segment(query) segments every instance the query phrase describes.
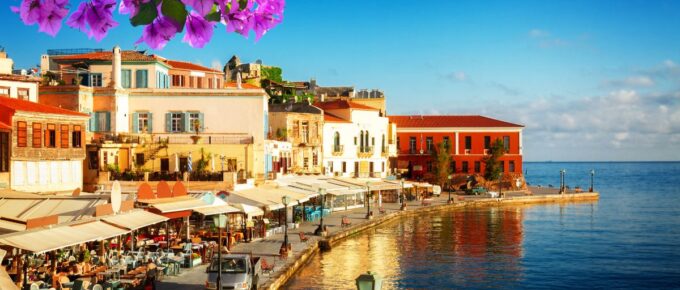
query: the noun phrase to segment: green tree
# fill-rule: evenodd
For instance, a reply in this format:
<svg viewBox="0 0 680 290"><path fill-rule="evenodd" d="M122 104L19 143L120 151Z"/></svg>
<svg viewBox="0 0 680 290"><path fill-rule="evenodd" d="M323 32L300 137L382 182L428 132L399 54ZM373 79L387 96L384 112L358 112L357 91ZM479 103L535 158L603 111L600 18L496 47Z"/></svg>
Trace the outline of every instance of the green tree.
<svg viewBox="0 0 680 290"><path fill-rule="evenodd" d="M451 174L450 169L451 156L450 155L450 145L445 142L440 142L432 152L432 157L433 163L434 183L440 185L443 189L448 180L448 176Z"/></svg>
<svg viewBox="0 0 680 290"><path fill-rule="evenodd" d="M496 139L491 146L490 150L490 154L484 159L485 165L485 172L484 177L488 180L496 180L500 177L502 169L500 166L500 162L499 159L504 155L505 151L504 145L501 139Z"/></svg>
<svg viewBox="0 0 680 290"><path fill-rule="evenodd" d="M261 69L262 79L266 79L281 83L283 81L282 76L282 70L280 67L268 66L263 66Z"/></svg>

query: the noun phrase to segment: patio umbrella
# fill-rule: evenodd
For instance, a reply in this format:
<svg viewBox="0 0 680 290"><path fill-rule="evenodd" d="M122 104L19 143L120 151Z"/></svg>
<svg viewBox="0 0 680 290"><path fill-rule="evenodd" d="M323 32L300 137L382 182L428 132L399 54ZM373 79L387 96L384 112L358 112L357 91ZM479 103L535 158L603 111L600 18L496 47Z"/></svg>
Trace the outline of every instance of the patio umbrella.
<svg viewBox="0 0 680 290"><path fill-rule="evenodd" d="M193 153L189 152L187 162L187 168L188 172L192 172L192 154Z"/></svg>
<svg viewBox="0 0 680 290"><path fill-rule="evenodd" d="M173 171L177 172L181 171L179 169L179 158L177 153L175 153L175 170Z"/></svg>

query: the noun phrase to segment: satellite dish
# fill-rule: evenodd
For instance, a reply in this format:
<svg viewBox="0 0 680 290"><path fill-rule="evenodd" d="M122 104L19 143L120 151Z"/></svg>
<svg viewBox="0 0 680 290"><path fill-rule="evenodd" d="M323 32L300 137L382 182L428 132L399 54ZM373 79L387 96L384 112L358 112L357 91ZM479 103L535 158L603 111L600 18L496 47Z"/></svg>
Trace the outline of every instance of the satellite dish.
<svg viewBox="0 0 680 290"><path fill-rule="evenodd" d="M122 198L121 193L121 187L119 181L114 181L112 186L111 195L111 202L112 208L114 213L118 213L120 211Z"/></svg>
<svg viewBox="0 0 680 290"><path fill-rule="evenodd" d="M215 201L215 196L212 192L208 192L203 195L202 200L207 204L212 205Z"/></svg>

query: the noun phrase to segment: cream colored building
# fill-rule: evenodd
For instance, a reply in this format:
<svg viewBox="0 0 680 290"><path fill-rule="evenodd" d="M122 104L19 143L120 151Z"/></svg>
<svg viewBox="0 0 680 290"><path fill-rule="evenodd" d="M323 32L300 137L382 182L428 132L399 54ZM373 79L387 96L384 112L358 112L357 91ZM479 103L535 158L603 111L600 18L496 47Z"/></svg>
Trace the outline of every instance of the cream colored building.
<svg viewBox="0 0 680 290"><path fill-rule="evenodd" d="M41 79L33 77L20 75L12 75L13 60L7 56L6 51L0 51L0 97L6 97L31 101L32 102L37 102L38 90L38 85Z"/></svg>
<svg viewBox="0 0 680 290"><path fill-rule="evenodd" d="M281 104L269 104L269 138L288 142L292 144L292 157L285 160L286 168L294 173L322 173L323 159L322 146L323 114L322 110L306 102L289 103Z"/></svg>
<svg viewBox="0 0 680 290"><path fill-rule="evenodd" d="M316 106L324 110L323 149L323 155L325 174L329 176L360 177L387 177L389 170L388 160L390 152L388 119L380 116L379 110L347 100L336 100L328 102L317 103Z"/></svg>

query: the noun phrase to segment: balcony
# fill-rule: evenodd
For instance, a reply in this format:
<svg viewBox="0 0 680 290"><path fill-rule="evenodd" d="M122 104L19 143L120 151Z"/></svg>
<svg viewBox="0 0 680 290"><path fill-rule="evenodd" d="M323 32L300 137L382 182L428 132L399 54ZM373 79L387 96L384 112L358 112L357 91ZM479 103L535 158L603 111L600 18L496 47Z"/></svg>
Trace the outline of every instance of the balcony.
<svg viewBox="0 0 680 290"><path fill-rule="evenodd" d="M344 152L344 145L334 145L332 155L335 156L342 156Z"/></svg>
<svg viewBox="0 0 680 290"><path fill-rule="evenodd" d="M363 146L365 147L360 147L359 152L358 150L357 156L360 158L369 158L373 155L374 151L374 147L372 146Z"/></svg>
<svg viewBox="0 0 680 290"><path fill-rule="evenodd" d="M103 134L99 139L99 144L107 143L120 144L144 144L151 143L174 144L254 144L254 137L244 134L202 134L198 135L200 141L195 141L193 137L197 137L190 134L183 134L179 133L177 134Z"/></svg>
<svg viewBox="0 0 680 290"><path fill-rule="evenodd" d="M388 157L390 154L390 148L387 146L383 146L381 149L381 156L384 157Z"/></svg>

